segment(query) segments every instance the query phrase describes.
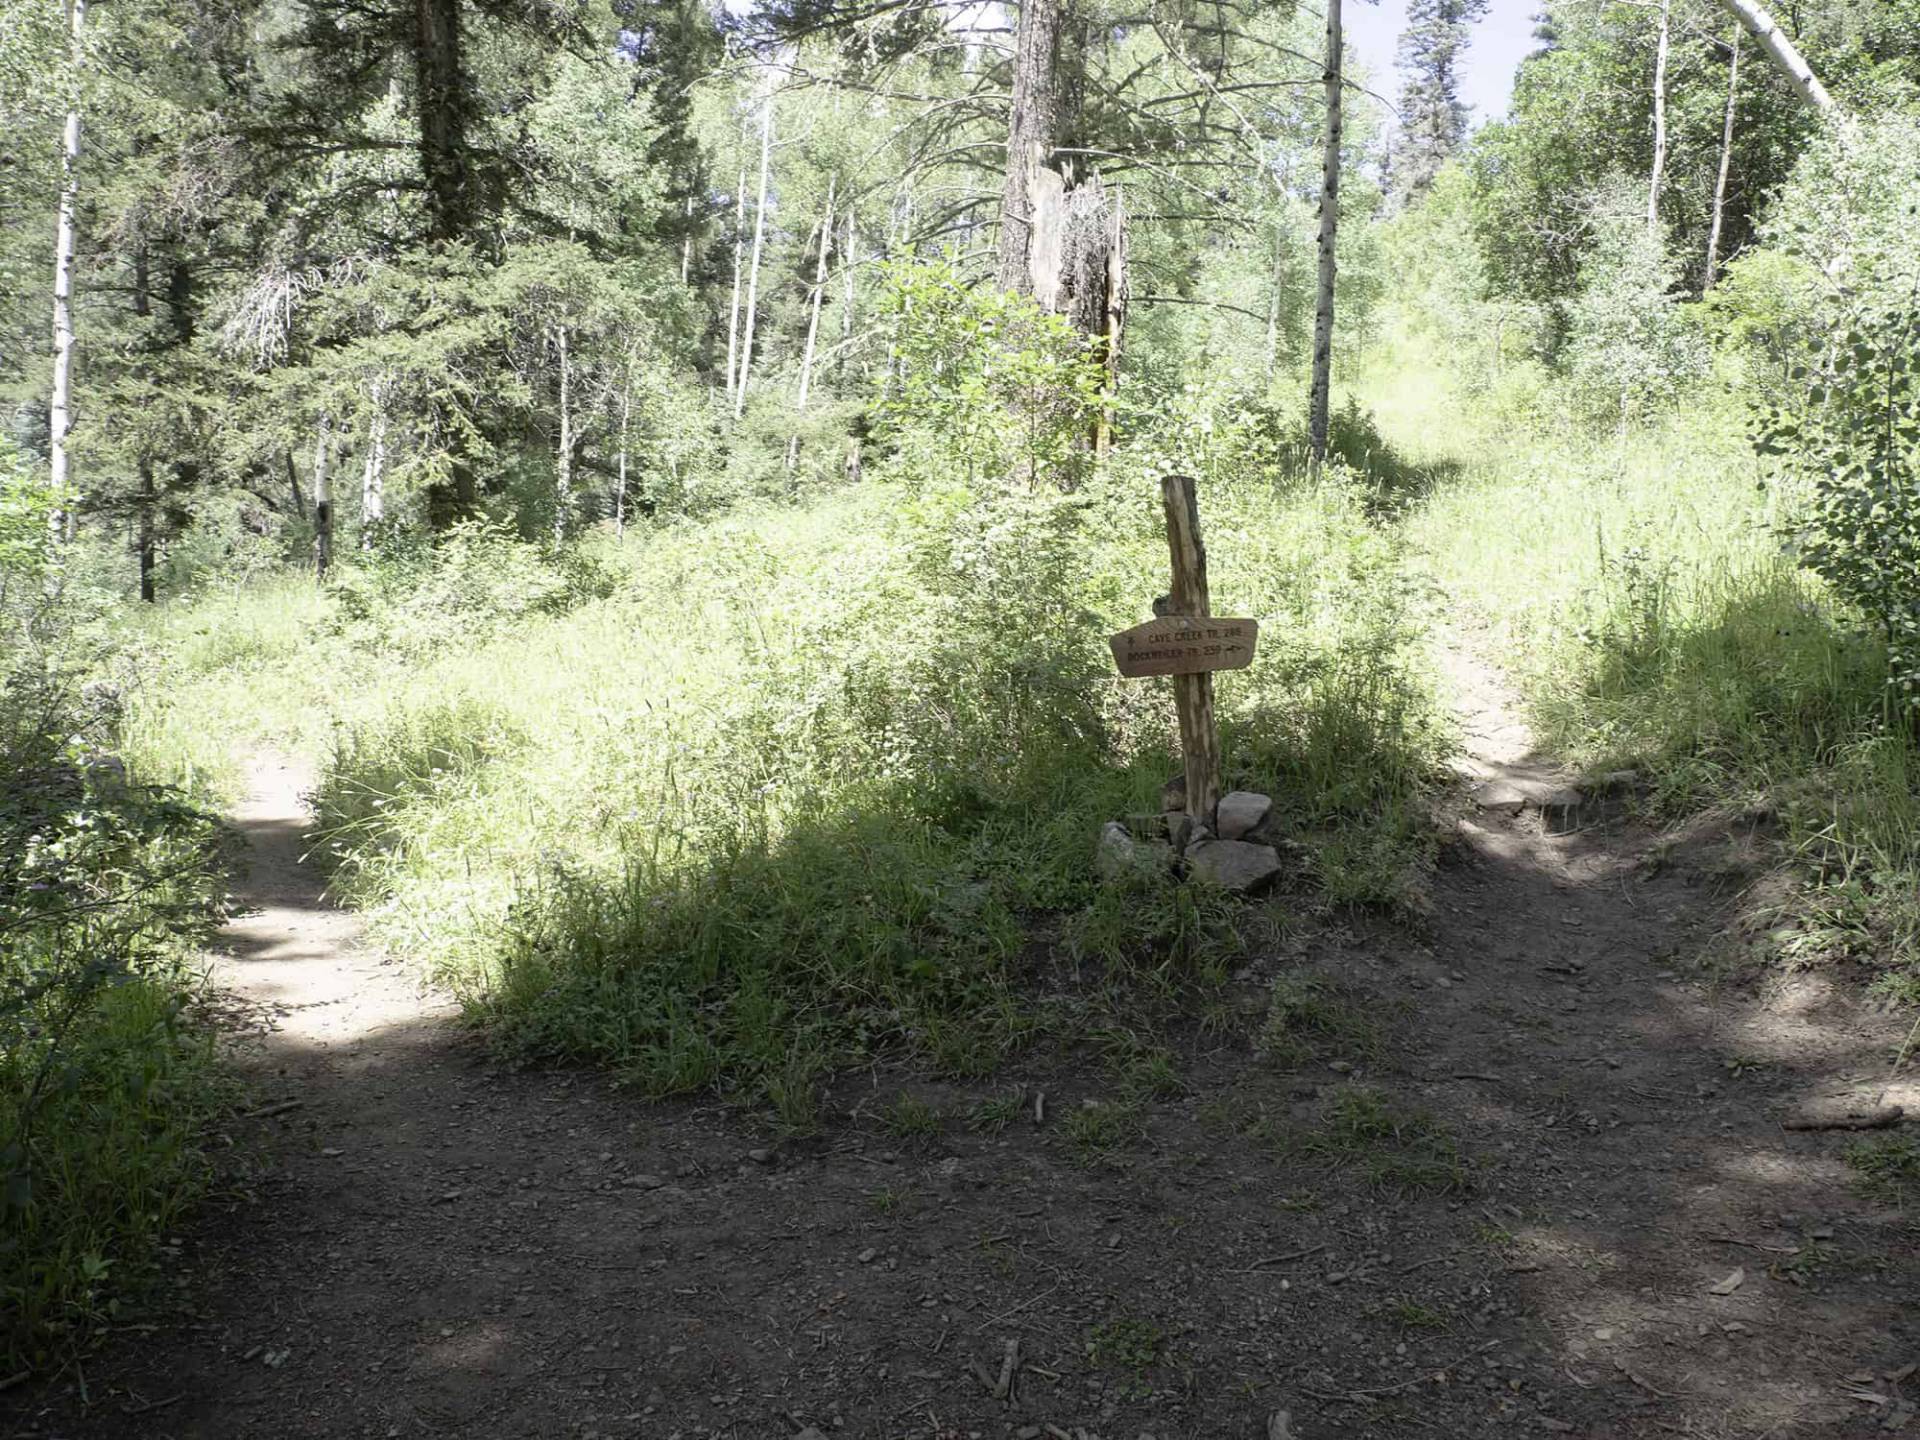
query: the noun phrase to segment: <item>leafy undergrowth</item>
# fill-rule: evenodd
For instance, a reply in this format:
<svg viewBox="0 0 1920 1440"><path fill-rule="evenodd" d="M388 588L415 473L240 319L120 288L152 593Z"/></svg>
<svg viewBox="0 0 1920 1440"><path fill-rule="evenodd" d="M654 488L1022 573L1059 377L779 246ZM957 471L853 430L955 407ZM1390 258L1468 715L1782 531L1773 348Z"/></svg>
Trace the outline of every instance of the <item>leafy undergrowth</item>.
<svg viewBox="0 0 1920 1440"><path fill-rule="evenodd" d="M0 730L0 1372L39 1368L66 1358L115 1315L151 1269L157 1242L200 1192L209 1174L202 1147L206 1125L228 1100L228 1085L214 1059L210 1032L189 1013L201 986L192 956L223 915L218 823L170 792L129 782L95 747L110 731L110 701L84 703L59 672L26 655L14 655L6 679Z"/></svg>
<svg viewBox="0 0 1920 1440"><path fill-rule="evenodd" d="M201 737L259 735L318 755L320 840L341 895L374 913L382 936L450 983L508 1057L606 1064L650 1095L708 1088L769 1105L786 1124L805 1126L824 1076L878 1055L975 1075L1059 1018L1045 991L1165 1002L1217 980L1235 945L1233 907L1172 883L1100 886L1090 860L1101 821L1152 809L1175 762L1168 686L1115 680L1103 637L1140 619L1165 579L1157 484L1112 473L1069 495L867 484L803 508L773 508L665 527L559 562L493 533L466 534L436 553L369 563L327 594L298 601L298 625L251 620L253 607L285 603L284 580L163 616L142 641L158 677L136 696L130 729L152 762L209 771ZM1218 684L1230 783L1268 791L1331 901L1394 905L1416 900L1432 847L1424 804L1446 737L1417 665L1425 599L1356 487L1326 484L1218 483L1205 496L1216 611L1263 618L1259 660ZM258 637L212 649L211 629Z"/></svg>

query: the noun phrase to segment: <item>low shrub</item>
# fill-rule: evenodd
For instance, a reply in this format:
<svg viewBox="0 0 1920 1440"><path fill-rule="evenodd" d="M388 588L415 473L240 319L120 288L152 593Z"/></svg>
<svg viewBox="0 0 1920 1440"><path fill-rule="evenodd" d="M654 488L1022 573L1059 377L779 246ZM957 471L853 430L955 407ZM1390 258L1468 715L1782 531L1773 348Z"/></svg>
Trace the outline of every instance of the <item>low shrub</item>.
<svg viewBox="0 0 1920 1440"><path fill-rule="evenodd" d="M33 1368L61 1357L112 1314L146 1269L152 1248L206 1181L203 1128L225 1097L208 1030L189 1016L200 982L192 962L195 950L222 918L220 830L213 819L167 791L129 782L118 760L97 748L111 731L112 691L84 703L59 671L16 655L5 677L0 740L0 1369Z"/></svg>

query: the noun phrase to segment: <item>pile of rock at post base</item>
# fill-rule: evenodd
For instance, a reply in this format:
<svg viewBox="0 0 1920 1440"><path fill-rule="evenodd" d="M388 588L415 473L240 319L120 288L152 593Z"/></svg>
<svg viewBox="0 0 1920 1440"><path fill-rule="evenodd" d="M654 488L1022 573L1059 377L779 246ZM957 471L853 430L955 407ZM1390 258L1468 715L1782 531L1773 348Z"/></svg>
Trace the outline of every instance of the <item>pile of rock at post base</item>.
<svg viewBox="0 0 1920 1440"><path fill-rule="evenodd" d="M1195 825L1185 812L1186 796L1184 776L1177 776L1162 788L1162 814L1130 816L1103 826L1096 857L1098 871L1109 880L1149 871L1168 871L1238 893L1255 894L1271 885L1281 872L1281 856L1272 841L1273 803L1270 797L1252 791L1233 791L1223 796L1215 813L1217 831Z"/></svg>

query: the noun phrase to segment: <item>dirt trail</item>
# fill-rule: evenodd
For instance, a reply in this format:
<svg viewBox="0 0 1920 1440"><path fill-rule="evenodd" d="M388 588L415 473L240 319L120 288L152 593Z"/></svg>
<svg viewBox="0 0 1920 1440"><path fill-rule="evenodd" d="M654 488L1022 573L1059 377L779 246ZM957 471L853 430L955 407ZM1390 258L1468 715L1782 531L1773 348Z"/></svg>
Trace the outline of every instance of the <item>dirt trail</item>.
<svg viewBox="0 0 1920 1440"><path fill-rule="evenodd" d="M1432 923L1418 930L1294 912L1273 952L1252 958L1221 1013L1178 1035L1185 1091L1148 1107L1139 1139L1090 1165L1060 1120L1116 1084L1092 1053L1038 1046L993 1085L943 1086L876 1073L840 1085L823 1135L779 1142L723 1107L640 1104L599 1076L506 1074L489 1066L439 1002L367 948L301 858L300 771L269 760L237 818L254 859L244 896L260 908L230 929L221 977L262 1021L240 1050L261 1106L299 1105L235 1131L258 1177L184 1236L189 1308L158 1314L42 1395L4 1397L0 1435L100 1437L571 1436L785 1440L789 1437L1262 1440L1284 1410L1294 1436L1850 1437L1908 1424L1920 1341L1913 1230L1851 1186L1840 1135L1783 1133L1779 1118L1812 1093L1860 1087L1882 1067L1897 1025L1810 979L1762 993L1709 985L1696 967L1739 881L1740 833L1666 837L1575 813L1555 835L1532 808L1468 812L1435 877ZM1553 787L1497 674L1457 650L1452 657L1474 779ZM1291 1067L1261 1053L1256 1036L1275 975L1317 975L1347 1006ZM1466 1159L1466 1189L1404 1187L1423 1107ZM937 1136L900 1138L875 1116L906 1085L947 1116ZM1018 1084L1023 1118L1001 1133L970 1130L966 1107ZM1329 1140L1357 1085L1400 1119Z"/></svg>

